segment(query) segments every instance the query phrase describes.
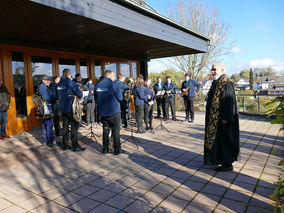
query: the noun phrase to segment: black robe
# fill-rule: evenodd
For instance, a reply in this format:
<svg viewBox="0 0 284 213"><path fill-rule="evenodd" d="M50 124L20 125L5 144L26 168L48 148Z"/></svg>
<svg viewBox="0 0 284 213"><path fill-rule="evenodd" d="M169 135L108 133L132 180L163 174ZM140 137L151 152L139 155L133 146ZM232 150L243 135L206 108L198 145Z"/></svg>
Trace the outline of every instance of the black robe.
<svg viewBox="0 0 284 213"><path fill-rule="evenodd" d="M204 146L204 165L212 165L227 164L232 163L237 160L239 155L240 149L239 122L239 118L238 114L236 98L233 83L229 81L225 84L224 92L220 100L220 108L219 106L220 116L219 121L217 127L215 142L211 150ZM206 109L205 132L207 131L210 110L214 93L215 92L218 81L221 77L217 80L213 81L209 92L207 102ZM224 125L222 121L227 119L228 123Z"/></svg>

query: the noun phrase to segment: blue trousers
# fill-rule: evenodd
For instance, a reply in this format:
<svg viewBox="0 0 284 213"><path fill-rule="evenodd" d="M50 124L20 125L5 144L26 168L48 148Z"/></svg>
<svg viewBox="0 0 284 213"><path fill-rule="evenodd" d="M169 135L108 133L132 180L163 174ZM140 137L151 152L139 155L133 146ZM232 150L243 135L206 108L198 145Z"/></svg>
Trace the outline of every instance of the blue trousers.
<svg viewBox="0 0 284 213"><path fill-rule="evenodd" d="M46 119L42 119L42 129L43 143L53 143L54 139L53 126L53 118L50 118ZM52 107L48 107L51 114L53 113L52 111ZM43 116L43 112L41 109L41 113Z"/></svg>
<svg viewBox="0 0 284 213"><path fill-rule="evenodd" d="M0 111L0 124L1 126L0 131L0 135L2 136L6 135L6 131L7 119L7 111Z"/></svg>

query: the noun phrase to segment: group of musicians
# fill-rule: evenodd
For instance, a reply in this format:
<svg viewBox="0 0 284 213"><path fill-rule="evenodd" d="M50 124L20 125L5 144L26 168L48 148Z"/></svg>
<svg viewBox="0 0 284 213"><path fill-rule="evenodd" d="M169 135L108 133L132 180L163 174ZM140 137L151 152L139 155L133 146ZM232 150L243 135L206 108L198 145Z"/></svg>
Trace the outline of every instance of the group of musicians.
<svg viewBox="0 0 284 213"><path fill-rule="evenodd" d="M190 78L190 74L185 74L185 80L182 84L181 92L179 92L175 83L171 81L171 77L167 75L165 84L159 76L157 82L152 88L152 82L150 78L143 79L143 76L139 76L132 84L125 84L125 77L122 73L118 75L118 80L115 82L115 73L109 70L105 71L104 77L94 86L91 79L87 79L83 86L81 77L78 73L73 80L69 69L64 69L62 78L54 77L51 85L51 80L48 76L44 76L38 92L46 103L50 112L54 116L42 119L42 128L43 142L52 147L54 139L53 130L54 125L56 136L61 136L60 131L59 123L61 116L63 121L62 138L62 142L61 146L62 150L72 149L74 152L86 150L78 144L78 129L81 123L74 119L72 109L74 95L83 100L86 112L86 123L91 124L94 122L95 102L97 106L97 113L103 126L103 154L108 153L109 135L111 129L114 145L114 155L120 154L121 147L120 144L120 129L122 124L125 129L128 125L127 120L127 114L130 101L124 97L127 92L133 96L136 116L137 132L142 134L149 130L153 130L153 116L154 102L156 99L157 107L157 118L162 118L162 114L165 121L169 121L169 108L171 108L172 120L176 121L175 104L175 95L180 93L183 95L186 112L185 121L194 122L194 112L193 103L195 95L200 89L200 84L196 81ZM71 148L68 143L69 133L69 126L71 126ZM146 128L143 127L143 119L146 126ZM83 90L88 93L83 93ZM42 115L44 110L41 110Z"/></svg>

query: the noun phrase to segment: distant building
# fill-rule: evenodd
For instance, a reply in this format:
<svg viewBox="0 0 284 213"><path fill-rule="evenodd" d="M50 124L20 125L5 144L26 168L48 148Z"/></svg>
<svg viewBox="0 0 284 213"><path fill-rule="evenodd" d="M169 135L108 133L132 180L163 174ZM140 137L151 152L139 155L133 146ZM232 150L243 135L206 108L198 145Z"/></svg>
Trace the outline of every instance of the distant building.
<svg viewBox="0 0 284 213"><path fill-rule="evenodd" d="M257 90L262 93L269 94L269 93L276 94L284 94L284 75L281 76L269 77L266 76L258 78L259 84L258 82L255 86L255 90Z"/></svg>
<svg viewBox="0 0 284 213"><path fill-rule="evenodd" d="M242 89L245 89L249 87L250 83L247 79L241 78L237 83L236 81L236 86Z"/></svg>

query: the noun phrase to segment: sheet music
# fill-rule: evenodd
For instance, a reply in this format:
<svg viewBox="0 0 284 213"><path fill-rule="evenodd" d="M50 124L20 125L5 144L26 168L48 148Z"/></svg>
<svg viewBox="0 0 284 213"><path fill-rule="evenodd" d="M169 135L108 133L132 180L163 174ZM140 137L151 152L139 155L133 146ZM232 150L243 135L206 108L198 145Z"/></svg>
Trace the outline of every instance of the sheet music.
<svg viewBox="0 0 284 213"><path fill-rule="evenodd" d="M162 91L158 91L156 95L157 96L162 96L166 93L165 92L163 89Z"/></svg>
<svg viewBox="0 0 284 213"><path fill-rule="evenodd" d="M83 96L89 96L89 91L83 91Z"/></svg>

